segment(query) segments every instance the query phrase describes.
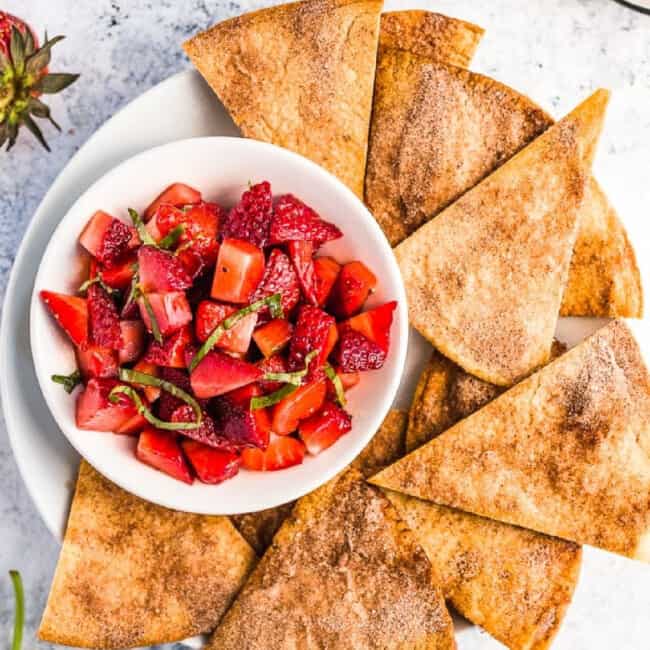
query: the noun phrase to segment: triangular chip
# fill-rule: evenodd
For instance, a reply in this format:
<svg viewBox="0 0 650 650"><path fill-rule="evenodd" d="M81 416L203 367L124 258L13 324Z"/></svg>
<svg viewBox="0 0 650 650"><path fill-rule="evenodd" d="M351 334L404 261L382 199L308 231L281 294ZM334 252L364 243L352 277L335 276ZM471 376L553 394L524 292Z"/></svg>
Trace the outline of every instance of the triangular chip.
<svg viewBox="0 0 650 650"><path fill-rule="evenodd" d="M425 55L415 48L407 52L387 51L379 57L368 159L365 200L392 244L396 245L507 160L552 124L553 119L527 97L488 77L446 64L451 61ZM561 311L562 315L640 317L642 312L642 290L635 255L622 224L595 180L590 179L579 217L580 225Z"/></svg>
<svg viewBox="0 0 650 650"><path fill-rule="evenodd" d="M390 502L375 488L365 483L358 470L350 469L299 501L212 637L208 647L217 650L245 648L249 650L319 648L454 649L455 645L451 620L440 592L433 584L429 562L408 528L399 518Z"/></svg>
<svg viewBox="0 0 650 650"><path fill-rule="evenodd" d="M362 197L377 51L381 0L306 0L260 10L225 21L194 37L183 45L187 54L220 98L244 136L272 143L297 152L321 165Z"/></svg>
<svg viewBox="0 0 650 650"><path fill-rule="evenodd" d="M195 515L169 510L149 503L122 490L97 473L89 464L82 462L67 528L53 583L39 631L41 640L70 646L96 648L119 648L168 643L212 630L226 611L255 562L255 554L225 517Z"/></svg>
<svg viewBox="0 0 650 650"><path fill-rule="evenodd" d="M439 436L370 479L377 485L428 500L580 543L584 543L650 562L650 378L637 344L627 326L622 321L614 321L565 354Z"/></svg>
<svg viewBox="0 0 650 650"><path fill-rule="evenodd" d="M494 384L511 385L548 361L576 234L578 210L583 199L585 183L602 125L608 93L602 90L595 93L573 111L394 249L407 292L410 322L438 349L468 372Z"/></svg>

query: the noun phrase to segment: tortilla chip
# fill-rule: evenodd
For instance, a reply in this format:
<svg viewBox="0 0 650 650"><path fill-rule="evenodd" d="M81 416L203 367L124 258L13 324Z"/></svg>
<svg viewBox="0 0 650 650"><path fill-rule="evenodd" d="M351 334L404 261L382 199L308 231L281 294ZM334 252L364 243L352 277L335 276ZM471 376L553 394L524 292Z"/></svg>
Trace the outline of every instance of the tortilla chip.
<svg viewBox="0 0 650 650"><path fill-rule="evenodd" d="M216 650L245 649L322 648L455 649L452 624L439 589L432 584L431 566L409 530L380 491L366 484L358 470L350 469L299 501L212 637L208 647Z"/></svg>
<svg viewBox="0 0 650 650"><path fill-rule="evenodd" d="M422 10L407 10L382 13L379 43L379 62L386 50L403 50L417 55L467 68L472 59L484 32L482 28L471 23L440 14Z"/></svg>
<svg viewBox="0 0 650 650"><path fill-rule="evenodd" d="M165 509L142 500L118 488L82 461L65 537L51 590L38 634L42 640L71 646L95 648L120 648L172 642L212 630L221 618L246 578L255 560L255 553L240 536L227 518L188 514Z"/></svg>
<svg viewBox="0 0 650 650"><path fill-rule="evenodd" d="M225 21L194 37L184 44L185 51L219 97L244 136L272 143L299 153L321 165L340 179L358 195L362 197L377 51L381 0L306 0L260 10Z"/></svg>
<svg viewBox="0 0 650 650"><path fill-rule="evenodd" d="M292 501L283 505L254 512L231 516L230 518L233 524L244 538L253 548L258 556L262 556L271 543L275 534L284 521L290 515L296 501Z"/></svg>
<svg viewBox="0 0 650 650"><path fill-rule="evenodd" d="M468 372L496 385L511 385L548 360L577 230L577 216L584 192L585 183L602 124L609 93L601 89L435 218L423 226L395 249L407 293L410 323L438 349Z"/></svg>
<svg viewBox="0 0 650 650"><path fill-rule="evenodd" d="M650 561L650 378L633 335L622 321L614 321L565 354L439 436L370 479L377 485L424 499L580 543L586 543L633 558Z"/></svg>

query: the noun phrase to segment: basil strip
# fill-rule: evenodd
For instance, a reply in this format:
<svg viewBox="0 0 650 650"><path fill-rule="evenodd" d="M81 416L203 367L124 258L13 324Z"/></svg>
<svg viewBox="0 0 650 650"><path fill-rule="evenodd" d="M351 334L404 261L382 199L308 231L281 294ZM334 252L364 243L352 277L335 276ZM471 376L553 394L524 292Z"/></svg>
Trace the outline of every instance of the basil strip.
<svg viewBox="0 0 650 650"><path fill-rule="evenodd" d="M158 244L159 248L167 250L171 248L177 244L180 238L183 234L185 229L183 225L181 224L172 229L166 236L162 238Z"/></svg>
<svg viewBox="0 0 650 650"><path fill-rule="evenodd" d="M76 370L69 375L60 375L56 374L51 376L51 380L56 383L61 384L66 392L70 394L74 389L77 385L81 383L81 374L78 369Z"/></svg>
<svg viewBox="0 0 650 650"><path fill-rule="evenodd" d="M264 380L281 382L299 386L302 384L302 379L307 375L311 361L317 356L320 351L321 350L317 349L308 353L305 358L305 366L302 370L291 372L277 372L279 373L270 372L266 373L263 378Z"/></svg>
<svg viewBox="0 0 650 650"><path fill-rule="evenodd" d="M283 314L281 303L281 293L275 293L275 294L259 300L241 309L222 321L212 332L194 356L189 366L189 372L192 373L199 364L227 331L232 328L240 321L248 315L258 311L268 305L273 318L281 318Z"/></svg>
<svg viewBox="0 0 650 650"><path fill-rule="evenodd" d="M77 291L81 294L86 292L90 286L94 284L98 284L111 296L119 291L110 287L105 284L99 272L94 278L90 278L80 285Z"/></svg>
<svg viewBox="0 0 650 650"><path fill-rule="evenodd" d="M133 224L136 229L142 243L146 245L157 246L156 242L150 234L146 229L145 225L140 216L134 209L128 207L128 212L132 220Z"/></svg>
<svg viewBox="0 0 650 650"><path fill-rule="evenodd" d="M163 341L158 322L150 302L148 298L145 293L137 289L136 288L136 293L137 297L141 297L150 320L152 334L156 342L162 345Z"/></svg>
<svg viewBox="0 0 650 650"><path fill-rule="evenodd" d="M325 374L332 383L334 387L336 395L336 399L338 403L341 407L345 407L346 401L344 390L341 379L340 378L332 366L327 362L324 367Z"/></svg>
<svg viewBox="0 0 650 650"><path fill-rule="evenodd" d="M15 610L14 623L13 638L11 650L20 650L22 645L25 612L24 609L24 594L21 576L19 572L15 570L9 572L13 584L15 599Z"/></svg>
<svg viewBox="0 0 650 650"><path fill-rule="evenodd" d="M255 410L268 407L276 404L297 390L299 387L291 384L287 384L274 392L268 395L251 398L250 405L250 410Z"/></svg>

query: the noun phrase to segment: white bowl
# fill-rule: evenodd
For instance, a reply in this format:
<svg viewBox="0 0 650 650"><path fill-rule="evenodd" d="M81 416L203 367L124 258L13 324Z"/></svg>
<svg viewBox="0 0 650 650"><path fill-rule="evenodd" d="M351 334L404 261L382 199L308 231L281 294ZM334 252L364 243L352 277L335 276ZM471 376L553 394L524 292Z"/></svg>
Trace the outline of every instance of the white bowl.
<svg viewBox="0 0 650 650"><path fill-rule="evenodd" d="M292 152L264 143L241 138L213 137L184 140L153 148L125 161L101 178L80 197L60 223L49 242L38 271L31 302L30 335L35 369L43 395L58 425L78 452L101 473L123 488L144 499L174 509L205 514L232 514L256 511L289 502L317 488L349 464L372 438L394 400L404 365L408 340L408 324L405 293L394 255L378 224L362 203L348 188L319 166ZM341 262L361 258L378 277L378 289L369 302L369 307L396 299L398 303L391 332L391 348L383 369L364 373L361 381L349 394L348 407L353 417L352 430L316 457L306 456L304 464L275 472L242 471L234 478L214 487L197 482L190 487L140 462L134 457L135 437L81 430L75 426L75 395L69 395L50 379L52 374L67 374L76 368L73 346L48 313L38 295L43 288L73 295L84 278L86 263L78 245L78 236L91 214L100 208L128 222L127 207L141 211L166 186L177 180L199 188L205 197L227 207L235 203L250 181L255 182L270 180L274 195L292 192L341 229L344 237L323 247L321 254L329 254Z"/></svg>

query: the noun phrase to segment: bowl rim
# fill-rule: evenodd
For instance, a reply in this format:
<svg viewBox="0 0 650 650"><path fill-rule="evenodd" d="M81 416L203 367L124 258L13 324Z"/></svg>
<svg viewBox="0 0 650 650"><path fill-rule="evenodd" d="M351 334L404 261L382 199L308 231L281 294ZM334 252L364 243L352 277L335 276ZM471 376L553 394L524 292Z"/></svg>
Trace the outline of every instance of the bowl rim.
<svg viewBox="0 0 650 650"><path fill-rule="evenodd" d="M152 147L123 160L93 182L73 203L55 228L38 265L31 296L29 322L30 349L39 387L49 410L62 433L79 454L102 474L122 488L150 502L173 509L212 515L228 515L253 512L280 505L301 497L324 484L351 463L372 439L392 406L404 372L409 335L406 293L396 259L381 228L366 206L352 190L324 168L299 154L266 142L231 136L208 136L177 140ZM45 310L39 296L45 270L45 261L50 257L68 222L86 197L113 177L122 173L124 168L182 147L218 145L224 143L229 146L256 151L266 150L271 156L283 157L291 164L307 167L317 179L318 184L342 194L344 199L356 206L352 218L365 220L365 226L371 229L385 250L379 252L385 263L381 273L389 273L395 284L397 307L395 317L397 324L394 331L397 335L392 343L390 353L396 356L393 372L388 375L388 385L383 398L371 417L372 423L346 454L339 453L326 470L312 473L300 482L290 481L294 488L290 497L271 503L251 503L249 509L231 508L215 499L215 507L207 508L184 503L182 508L164 498L153 498L142 486L147 484L146 478L139 481L125 472L116 474L110 471L101 457L88 458L85 451L61 420L52 392L44 387L50 387L50 378L36 352L38 311ZM200 487L214 489L220 487L195 482ZM286 475L292 468L287 468L279 471ZM78 428L71 426L72 431L80 432Z"/></svg>

